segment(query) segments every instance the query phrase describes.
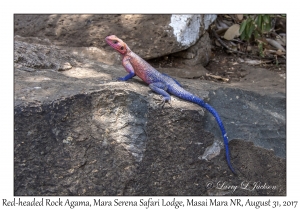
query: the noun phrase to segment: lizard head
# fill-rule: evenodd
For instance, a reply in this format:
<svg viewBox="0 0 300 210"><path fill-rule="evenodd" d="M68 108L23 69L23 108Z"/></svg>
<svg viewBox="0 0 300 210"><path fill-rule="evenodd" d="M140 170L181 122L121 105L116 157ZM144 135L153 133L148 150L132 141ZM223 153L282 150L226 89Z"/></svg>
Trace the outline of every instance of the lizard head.
<svg viewBox="0 0 300 210"><path fill-rule="evenodd" d="M105 38L105 40L107 43L121 54L126 54L129 48L128 47L125 42L124 42L116 36L114 35L110 35Z"/></svg>

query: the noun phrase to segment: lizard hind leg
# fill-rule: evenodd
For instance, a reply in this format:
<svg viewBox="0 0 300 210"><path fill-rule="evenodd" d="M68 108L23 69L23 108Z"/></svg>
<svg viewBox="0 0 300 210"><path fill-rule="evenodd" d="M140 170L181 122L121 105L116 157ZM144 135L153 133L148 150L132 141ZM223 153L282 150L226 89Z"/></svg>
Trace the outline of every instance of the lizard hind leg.
<svg viewBox="0 0 300 210"><path fill-rule="evenodd" d="M153 91L162 96L163 96L163 98L161 102L161 106L164 107L165 103L167 102L169 103L171 99L170 95L166 92L167 87L164 83L160 82L157 82L149 84L149 88Z"/></svg>

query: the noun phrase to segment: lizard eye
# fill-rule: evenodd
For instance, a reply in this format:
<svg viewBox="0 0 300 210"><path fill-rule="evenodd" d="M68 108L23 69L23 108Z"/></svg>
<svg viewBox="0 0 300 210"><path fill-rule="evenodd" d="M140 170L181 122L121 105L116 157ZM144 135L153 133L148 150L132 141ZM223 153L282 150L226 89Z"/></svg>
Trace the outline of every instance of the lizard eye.
<svg viewBox="0 0 300 210"><path fill-rule="evenodd" d="M115 44L117 44L119 42L115 40L115 41L112 42Z"/></svg>

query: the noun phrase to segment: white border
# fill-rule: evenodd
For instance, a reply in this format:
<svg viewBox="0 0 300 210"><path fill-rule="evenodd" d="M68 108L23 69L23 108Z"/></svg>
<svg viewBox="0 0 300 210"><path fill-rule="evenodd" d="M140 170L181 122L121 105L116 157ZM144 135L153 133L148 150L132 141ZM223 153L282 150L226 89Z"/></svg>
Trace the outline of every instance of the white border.
<svg viewBox="0 0 300 210"><path fill-rule="evenodd" d="M1 86L0 90L2 99L0 112L1 120L0 126L2 135L0 149L1 173L0 186L0 202L2 207L2 198L13 199L13 14L18 13L118 13L157 13L180 14L203 13L210 14L223 13L221 14L236 13L273 13L287 14L287 32L288 30L287 55L287 127L287 197L251 197L251 199L264 200L268 199L284 201L285 200L299 200L299 182L297 178L300 172L298 162L300 151L298 135L299 135L299 93L298 86L300 77L299 58L299 34L298 30L299 22L299 17L298 6L294 1L288 2L270 0L266 1L256 0L243 1L239 0L229 1L217 0L208 2L200 1L159 1L155 0L149 1L87 1L62 0L40 1L23 1L19 0L1 3L1 31L0 35L1 47ZM78 199L85 198L89 200L94 198L88 197L77 197ZM217 197L221 200L228 200L233 197L227 198ZM133 197L122 197L129 200L134 198ZM248 197L239 197L237 198L248 199ZM105 199L115 199L113 198L105 197ZM205 197L199 197L199 199L205 199ZM69 199L76 199L74 196ZM180 199L185 199L185 197L180 197ZM63 197L64 200L69 197Z"/></svg>

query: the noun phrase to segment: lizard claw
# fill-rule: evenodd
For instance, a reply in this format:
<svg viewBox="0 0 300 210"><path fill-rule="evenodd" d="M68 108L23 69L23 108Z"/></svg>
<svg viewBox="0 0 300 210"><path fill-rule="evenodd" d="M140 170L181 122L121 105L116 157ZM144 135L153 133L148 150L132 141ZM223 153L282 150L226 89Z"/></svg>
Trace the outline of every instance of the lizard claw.
<svg viewBox="0 0 300 210"><path fill-rule="evenodd" d="M160 96L160 99L157 99L153 98L158 101L159 101L158 105L162 107L160 108L164 108L164 106L166 103L170 104L171 107L171 104L170 100L169 100L162 96Z"/></svg>
<svg viewBox="0 0 300 210"><path fill-rule="evenodd" d="M158 104L162 107L160 108L164 108L164 106L166 102L166 101L162 99L160 104Z"/></svg>

